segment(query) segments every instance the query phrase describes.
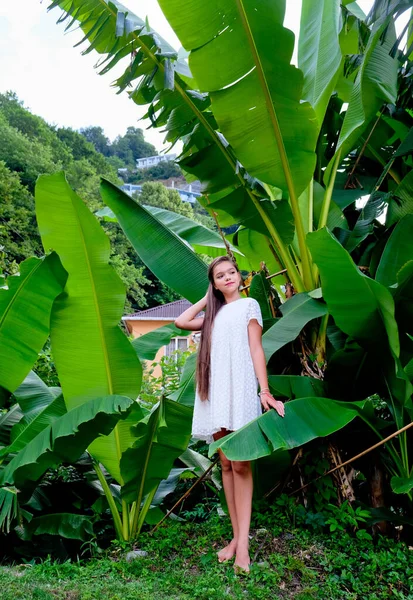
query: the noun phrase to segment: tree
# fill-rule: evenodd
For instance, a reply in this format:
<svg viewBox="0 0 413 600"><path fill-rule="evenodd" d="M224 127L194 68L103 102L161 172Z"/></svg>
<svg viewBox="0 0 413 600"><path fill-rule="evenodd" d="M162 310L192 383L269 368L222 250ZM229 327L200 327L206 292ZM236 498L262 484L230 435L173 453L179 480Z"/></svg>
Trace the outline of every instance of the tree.
<svg viewBox="0 0 413 600"><path fill-rule="evenodd" d="M34 213L34 200L32 194L37 177L44 173L51 173L65 166L68 179L76 192L83 198L92 211L97 211L103 206L99 193L99 183L102 176L116 183L120 183L116 171L106 157L96 151L92 143L88 142L82 134L69 128L55 128L48 125L44 120L28 111L13 93L0 94L0 138L1 142L0 159L0 267L6 275L15 273L24 259L41 253L41 244ZM118 224L104 224L112 243L111 259L128 290L126 310L130 311L147 306L147 293L153 286L150 273L137 257L129 243L120 233Z"/></svg>
<svg viewBox="0 0 413 600"><path fill-rule="evenodd" d="M21 262L30 255L40 256L42 252L41 247L40 237L32 233L37 231L34 209L34 203L33 198L27 189L21 184L19 176L8 169L5 163L0 160L0 270L7 275L16 273Z"/></svg>
<svg viewBox="0 0 413 600"><path fill-rule="evenodd" d="M130 126L124 136L118 136L114 141L111 147L113 154L120 158L128 166L134 170L136 167L136 160L141 157L156 155L157 151L153 145L145 141L142 130L134 127Z"/></svg>
<svg viewBox="0 0 413 600"><path fill-rule="evenodd" d="M176 190L166 188L162 183L156 182L146 182L142 185L142 189L137 198L141 204L146 205L163 208L192 219L194 218L194 213L190 203L182 201L182 200L179 194Z"/></svg>
<svg viewBox="0 0 413 600"><path fill-rule="evenodd" d="M189 65L193 79L189 81L186 61L175 59L173 80L169 77L171 49L165 41L145 29L145 22L128 14L122 32L116 26L116 16L98 2L89 2L86 9L74 0L69 7L59 2L76 19L94 47L123 49L125 54L139 43L142 51L117 82L121 91L127 82L137 86L130 97L139 104L146 103L153 126L166 127L168 143L184 142L179 162L185 173L202 181L205 196L201 203L218 218L221 226L240 225L232 239L256 271L264 261L270 273L281 270L287 273L274 280L272 292L262 271L253 287L269 320L276 316L268 296L275 291L284 305L279 319L265 333L267 356L278 394L297 398L290 411L314 403L294 387L294 374L312 375L312 382L328 377L322 392L334 400L340 393L339 375L353 384L344 390L347 403L353 394L379 393L387 405L386 422L393 431L412 420L410 361L413 357L407 322L401 318L399 302L404 295L411 300L410 267L398 262L390 285L402 286L394 297L376 265L383 260L385 272L394 253L382 251L395 226L408 229L411 211L411 165L397 145L392 151L390 163L385 160L390 135L377 148L371 145L371 134L383 122L400 131L400 120L409 123L401 138L407 146L411 114L386 113L388 105L397 106L399 65L407 73L411 67L408 57L398 52L393 17L411 6L404 0L387 3L377 0L368 18L350 3L303 0L298 70L290 64L295 38L283 25L283 2L242 2L219 0L223 21L216 21L216 6L192 0L183 13L177 0L159 0L164 13L189 55ZM115 192L105 197L146 263L183 294L202 294L203 271L182 254L178 266L171 251L163 256L168 265L158 263L153 240L147 239L148 248L126 216L125 209L139 210ZM389 448L393 490L405 490L411 496L410 460L405 451L406 433L398 447ZM221 442L230 453L233 439L236 449L231 458L257 457L257 430L237 433ZM275 421L266 429L264 416L260 451L272 452L284 438ZM290 375L279 375L281 362L271 357L299 337L289 365ZM354 203L367 189L372 192L366 210L360 211ZM385 201L389 206L384 229L376 222ZM372 374L371 366L379 361L383 366L379 379ZM380 437L375 418L364 418L367 425ZM373 178L364 189L353 190L368 174ZM350 163L347 186L338 172ZM104 21L104 26L90 34L90 22ZM374 176L379 165L384 166L378 179ZM314 297L321 285L323 300ZM185 288L185 281L191 281L192 291ZM339 342L330 328L341 333ZM347 290L357 302L348 302ZM169 241L171 250L176 241L173 235ZM368 275L358 269L368 265ZM337 423L346 411L337 412ZM342 102L349 105L342 116ZM202 34L195 34L201 21Z"/></svg>
<svg viewBox="0 0 413 600"><path fill-rule="evenodd" d="M91 127L81 128L79 133L89 142L93 145L96 151L102 154L107 157L112 156L112 151L110 142L109 138L105 136L103 128L99 126L89 126Z"/></svg>

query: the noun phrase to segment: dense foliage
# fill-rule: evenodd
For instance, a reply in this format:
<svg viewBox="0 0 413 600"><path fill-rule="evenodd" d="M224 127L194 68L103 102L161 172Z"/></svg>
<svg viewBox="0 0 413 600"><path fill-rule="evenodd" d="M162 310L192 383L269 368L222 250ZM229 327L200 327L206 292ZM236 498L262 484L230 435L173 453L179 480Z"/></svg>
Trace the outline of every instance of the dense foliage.
<svg viewBox="0 0 413 600"><path fill-rule="evenodd" d="M118 136L111 145L100 127L90 127L78 132L68 128L58 128L50 126L41 118L31 113L13 93L0 94L0 199L0 269L6 274L18 272L18 264L31 255L42 256L41 243L36 224L33 195L36 178L43 173L52 173L63 168L73 188L82 197L93 212L103 207L98 191L101 176L119 184L123 183L117 173L117 168L133 168L136 158L156 154L155 148L144 140L142 130L130 126L124 136ZM110 238L112 251L111 261L127 287L127 296L126 312L174 300L180 297L157 279L138 257L115 223L105 223L104 227ZM209 224L212 222L201 206L195 216L190 206L182 201L177 193L162 186L152 187L146 187L143 202L186 215Z"/></svg>
<svg viewBox="0 0 413 600"><path fill-rule="evenodd" d="M168 142L184 142L179 164L189 179L202 181L202 204L223 229L235 225L235 233L224 237L181 213L139 202L124 193L110 177L103 177L99 190L105 207L98 212L108 227L121 227L138 257L157 278L183 297L196 302L205 292L207 282L205 257L232 253L248 274L248 293L259 301L264 318L263 342L273 394L286 400L284 420L271 411L209 447L211 456L218 446L232 460L254 460L255 494L271 498L274 512L283 503L296 523L316 529L355 533L361 542L370 541L372 532L391 531L403 523L403 535L410 536L413 483L412 451L413 307L412 99L408 95L412 49L399 50L393 20L413 5L409 0L376 0L370 15L364 15L356 3L303 0L297 69L290 64L295 37L283 26L284 2L219 0L222 22L216 19L216 5L194 0L159 0L164 12L190 57L186 60L116 0L108 4L93 0L54 0L71 23L76 20L91 45L102 57L102 73L125 59L125 71L115 84L138 104L146 104L153 126L166 128ZM112 518L116 537L123 543L134 539L149 524L160 522L169 495L190 471L198 477L212 466L203 448L190 446L190 426L194 393L194 353L185 362L178 389L172 392L160 383L158 402L150 407L136 400L142 390L142 361L153 360L157 349L181 332L169 325L129 343L118 327L125 299L124 289L112 265L107 235L61 172L41 176L36 185L36 212L45 258L28 258L0 292L0 377L6 409L1 419L0 520L12 535L31 537L45 533L83 540L92 538L92 515L83 502L63 513L33 516L48 471L64 463L76 463L87 450L88 478L101 495L99 508ZM48 334L61 388L48 387L30 372ZM219 480L212 469L210 493L224 505ZM58 145L37 157L45 171ZM304 507L278 493L282 489L303 500ZM344 574L355 593L361 592L353 575ZM23 340L16 333L16 319L27 332ZM261 508L256 518L269 522L270 516ZM394 596L403 598L408 587L396 589ZM23 146L30 157L38 147ZM26 168L27 187L34 171ZM196 504L192 516L202 517ZM340 465L347 458L351 468Z"/></svg>

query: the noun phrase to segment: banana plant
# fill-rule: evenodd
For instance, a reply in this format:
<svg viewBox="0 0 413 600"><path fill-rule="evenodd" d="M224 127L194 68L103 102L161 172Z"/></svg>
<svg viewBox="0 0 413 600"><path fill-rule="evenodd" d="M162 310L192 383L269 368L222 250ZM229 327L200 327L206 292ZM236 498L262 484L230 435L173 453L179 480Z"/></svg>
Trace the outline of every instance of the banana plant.
<svg viewBox="0 0 413 600"><path fill-rule="evenodd" d="M160 0L161 8L190 57L184 65L142 21L118 2L59 0L50 5L64 10L63 19L79 24L91 49L102 55L101 71L107 72L122 59L129 62L116 84L120 92L128 88L132 101L148 106L147 115L154 127L166 127L168 142L184 142L179 164L188 175L199 178L203 187L202 205L215 215L221 225L239 224L239 229L230 241L254 264L271 259L271 272L286 270L286 280L276 280L282 308L264 334L270 371L276 376L289 346L294 344L304 374L327 378L327 398L354 401L367 396L360 381L362 373L368 374L369 393L379 389L387 401L394 425L410 417L411 390L405 374L412 357L409 337L406 342L410 273L409 265L399 267L395 289L374 279L388 236L403 216L410 213L411 166L407 154L393 157L393 164L381 162L388 142L385 139L377 152L372 137L387 108L398 103L398 68L406 59L395 51L394 18L412 5L406 1L376 3L367 19L356 3L303 0L298 69L290 65L295 36L284 27L285 0L220 0L212 4L197 0ZM205 269L171 229L125 197L111 183L102 182L102 195L147 266L188 299L198 299L205 291ZM368 192L389 193L387 219L384 228L376 222L381 206L372 195L368 217L354 204L361 190L343 189L368 183ZM410 476L405 446L391 456L400 477ZM372 359L381 348L386 366L377 380L371 376ZM292 285L295 296L285 301L284 287ZM341 368L345 385L333 384ZM147 225L152 236L144 241L141 230ZM370 179L359 173L361 167L369 169ZM348 301L348 284L357 296ZM332 230L347 251L324 228ZM361 281L358 266L368 272ZM156 248L156 235L163 242ZM400 180L395 190L393 179Z"/></svg>

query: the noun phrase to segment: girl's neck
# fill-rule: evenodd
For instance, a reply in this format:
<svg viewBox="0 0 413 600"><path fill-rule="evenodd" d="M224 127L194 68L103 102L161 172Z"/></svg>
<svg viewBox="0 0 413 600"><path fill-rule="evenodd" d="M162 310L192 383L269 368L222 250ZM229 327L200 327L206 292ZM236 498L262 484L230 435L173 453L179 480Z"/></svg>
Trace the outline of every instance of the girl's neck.
<svg viewBox="0 0 413 600"><path fill-rule="evenodd" d="M238 300L242 298L242 296L238 293L234 294L229 295L231 296L225 296L224 294L225 304L228 304Z"/></svg>

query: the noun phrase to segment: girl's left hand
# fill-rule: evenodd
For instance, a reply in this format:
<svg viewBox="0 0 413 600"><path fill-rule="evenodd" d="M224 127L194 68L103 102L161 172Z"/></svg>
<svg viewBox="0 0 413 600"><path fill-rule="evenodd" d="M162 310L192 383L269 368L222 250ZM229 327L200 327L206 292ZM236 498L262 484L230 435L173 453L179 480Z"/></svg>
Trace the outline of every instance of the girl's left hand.
<svg viewBox="0 0 413 600"><path fill-rule="evenodd" d="M274 408L280 416L284 417L285 413L285 408L283 402L275 399L270 392L264 392L261 393L260 397L262 405L265 411L271 410L269 408Z"/></svg>

